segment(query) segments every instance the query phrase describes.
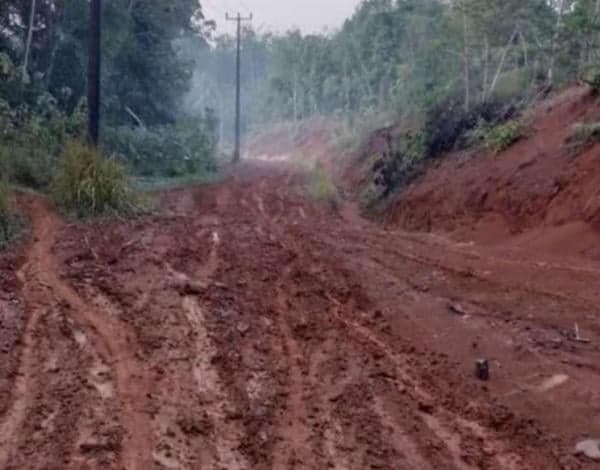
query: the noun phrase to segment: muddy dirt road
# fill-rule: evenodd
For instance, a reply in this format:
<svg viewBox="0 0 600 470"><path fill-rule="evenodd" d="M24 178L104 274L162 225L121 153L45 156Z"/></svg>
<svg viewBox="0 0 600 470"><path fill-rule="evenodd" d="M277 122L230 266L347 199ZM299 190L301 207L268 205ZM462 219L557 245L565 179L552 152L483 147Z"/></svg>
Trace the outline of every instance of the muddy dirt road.
<svg viewBox="0 0 600 470"><path fill-rule="evenodd" d="M581 438L600 436L600 339L598 265L578 259L554 258L451 242L439 236L384 230L357 217L350 206L337 211L306 198L302 177L284 165L255 164L215 186L172 191L160 196L161 214L130 221L89 224L67 224L40 199L26 201L33 225L31 241L18 253L2 254L0 286L0 469L424 469L561 469L595 468L592 461L572 453ZM474 377L474 364L479 357L491 360L491 381L483 382Z"/></svg>

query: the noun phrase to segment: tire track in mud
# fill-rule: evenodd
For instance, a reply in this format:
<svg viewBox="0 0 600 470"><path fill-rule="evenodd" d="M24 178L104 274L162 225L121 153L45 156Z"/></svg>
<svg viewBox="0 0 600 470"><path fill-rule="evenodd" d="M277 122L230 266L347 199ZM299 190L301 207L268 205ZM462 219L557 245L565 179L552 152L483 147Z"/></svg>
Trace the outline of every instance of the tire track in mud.
<svg viewBox="0 0 600 470"><path fill-rule="evenodd" d="M18 443L19 432L25 418L26 411L31 405L32 401L31 384L34 378L35 368L35 357L33 333L39 321L41 314L40 309L35 309L29 316L21 342L23 344L21 353L20 362L16 378L13 386L12 399L13 400L10 408L0 423L0 469L6 468L8 462Z"/></svg>
<svg viewBox="0 0 600 470"><path fill-rule="evenodd" d="M203 468L212 469L244 470L251 468L239 449L244 435L243 430L227 417L227 408L230 402L228 395L222 384L217 370L212 362L217 353L217 349L210 336L207 326L207 320L204 312L197 298L187 294L182 300L182 308L195 339L196 357L193 367L193 373L198 393L202 398L204 410L214 426L212 455L202 455L209 462L203 462ZM219 266L219 249L221 241L218 231L213 231L211 235L211 247L206 262L201 266L194 279L170 269L175 276L192 284L197 283L205 287L209 286Z"/></svg>
<svg viewBox="0 0 600 470"><path fill-rule="evenodd" d="M197 358L194 365L194 377L196 381L198 393L203 397L204 409L214 425L214 446L213 455L209 456L210 461L205 463L207 469L226 468L232 470L242 470L250 468L246 460L239 451L240 445L244 433L233 423L227 419L225 409L229 402L226 391L222 387L218 373L211 362L216 353L216 349L211 340L205 325L206 319L202 310L196 299L192 297L185 297L182 304L185 314L196 337L196 348Z"/></svg>
<svg viewBox="0 0 600 470"><path fill-rule="evenodd" d="M52 252L56 234L63 228L63 222L48 207L44 201L35 198L30 205L33 228L33 241L28 254L28 261L21 275L24 292L28 293L28 301L33 305L49 305L55 300L67 303L71 308L72 318L78 327L83 329L91 339L93 347L106 365L110 366L116 380L117 397L120 404L120 421L125 433L120 453L122 467L133 470L146 470L152 467L152 438L150 433L149 418L142 409L147 388L143 370L129 344L130 340L121 323L115 318L98 312L75 293L71 287L59 278L57 261ZM21 398L17 399L2 426L2 431L14 436L18 434L26 410L34 401L32 387L28 378L31 373L33 357L32 352L34 347L30 333L38 320L39 314L32 310L26 331L20 378L17 383L15 391ZM3 451L0 457L7 459L12 450L3 446Z"/></svg>
<svg viewBox="0 0 600 470"><path fill-rule="evenodd" d="M22 339L22 347L17 375L13 387L12 404L5 416L0 424L0 468L5 468L11 455L18 443L19 433L24 421L27 410L34 401L32 385L36 371L35 354L35 340L33 336L42 313L42 307L34 303L33 299L49 286L39 279L39 266L43 261L45 254L50 251L53 239L51 229L43 224L34 224L32 237L38 241L30 245L26 257L27 261L18 272L17 276L25 295L26 301L27 319Z"/></svg>
<svg viewBox="0 0 600 470"><path fill-rule="evenodd" d="M284 417L279 429L280 442L274 451L274 457L273 468L312 468L312 454L309 448L310 431L307 427L307 413L305 401L303 395L310 386L303 377L304 375L300 365L304 358L289 323L290 307L281 285L277 289L275 307L279 320L279 326L283 336L282 350L286 357L288 372L287 394ZM283 276L288 276L287 269Z"/></svg>
<svg viewBox="0 0 600 470"><path fill-rule="evenodd" d="M342 313L342 303L330 295L326 295L331 305L328 314L345 327L359 343L365 341L383 353L393 366L395 375L400 381L398 391L401 395L407 391L416 403L423 403L428 411L418 411L417 416L433 436L444 445L453 467L459 470L473 470L479 466L471 463L470 459L465 459L464 446L471 446L475 443L486 443L485 449L481 448L489 467L505 470L517 470L524 467L520 456L508 450L510 445L487 431L480 425L441 407L434 407L435 397L425 390L410 372L410 367L406 359L391 349L384 341L380 339L369 329L347 318ZM418 465L426 469L426 460L414 441L385 413L383 403L376 397L373 407L379 418L382 426L392 429L397 439L394 444L410 465ZM309 258L303 257L303 265L322 265L322 260L315 256L305 244L303 252ZM287 246L294 250L300 260L302 254L295 249L297 242L286 240Z"/></svg>
<svg viewBox="0 0 600 470"><path fill-rule="evenodd" d="M491 434L480 425L455 414L451 411L435 405L435 398L420 385L418 380L409 373L410 368L405 360L381 340L369 329L353 321L347 319L341 314L339 301L331 299L336 307L332 313L333 317L342 323L357 336L377 347L388 359L394 366L396 375L402 383L398 391L401 393L406 392L414 398L417 403L424 403L430 410L420 412L421 419L435 436L445 444L447 450L450 454L454 467L459 470L472 470L477 468L463 458L462 437L467 435L477 442L486 442L488 446L484 455L492 455L492 460L497 468L504 470L518 470L524 468L522 460L520 456L508 450L510 446L495 436ZM454 427L448 426L447 422L454 423Z"/></svg>
<svg viewBox="0 0 600 470"><path fill-rule="evenodd" d="M472 470L480 467L515 470L524 468L523 457L512 450L512 445L494 431L464 417L449 408L437 405L439 400L436 392L429 392L409 363L411 358L397 352L368 328L352 320L357 312L341 312L343 304L330 296L331 310L330 315L349 332L352 342L365 348L378 350L391 365L397 378L397 395L406 394L405 406L414 407L410 414L419 430L415 436L415 429L405 430L396 416L387 413L386 400L376 396L365 415L369 420L373 414L379 421L379 427L390 430L394 447L400 454L400 461L407 467L438 468L441 464L460 470ZM271 240L275 240L287 251L293 253L292 262L300 270L306 271L312 264L334 276L344 276L343 272L331 273L331 268L341 261L330 255L338 250L334 248L340 238L345 238L345 230L337 235L324 233L324 237L314 237L314 230L321 230L317 227L306 227L304 220L298 229L293 228L296 224L279 223L285 212L284 198L279 187L274 196L263 180L253 188L254 209L257 219L267 228ZM282 286L295 282L293 279L282 279L278 291L280 310L285 312L289 306L281 304L290 301L294 307L295 298L287 296ZM426 262L411 251L410 255L403 252L405 260L421 264ZM282 332L286 338L295 334L290 329L286 331L282 315ZM431 444L439 455L432 458L428 448ZM458 268L443 266L460 275L463 271ZM291 379L302 385L305 377L296 375L297 379ZM328 278L322 278L323 286L327 289ZM349 232L350 237L354 238L357 233ZM294 396L288 396L288 402L293 401ZM287 463L279 458L277 464ZM300 409L299 416L306 413Z"/></svg>

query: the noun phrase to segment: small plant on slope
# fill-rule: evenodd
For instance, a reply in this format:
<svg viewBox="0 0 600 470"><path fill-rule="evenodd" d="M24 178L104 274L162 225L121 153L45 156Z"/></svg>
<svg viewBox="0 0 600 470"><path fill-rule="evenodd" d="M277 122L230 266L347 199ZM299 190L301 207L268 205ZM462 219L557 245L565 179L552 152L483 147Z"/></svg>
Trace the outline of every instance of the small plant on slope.
<svg viewBox="0 0 600 470"><path fill-rule="evenodd" d="M14 200L13 193L6 178L0 179L0 249L4 248L13 238L17 236L23 227L22 221L14 211Z"/></svg>
<svg viewBox="0 0 600 470"><path fill-rule="evenodd" d="M337 202L337 198L338 196L337 189L330 176L319 162L317 162L311 171L308 178L308 189L310 196L317 200L331 203L334 206Z"/></svg>
<svg viewBox="0 0 600 470"><path fill-rule="evenodd" d="M67 143L63 152L60 163L52 184L52 194L57 204L68 212L81 217L87 216L110 215L122 214L132 212L135 208L135 196L129 187L126 172L122 165L115 161L102 156L98 151L77 141L72 141Z"/></svg>
<svg viewBox="0 0 600 470"><path fill-rule="evenodd" d="M600 66L596 65L592 65L585 68L582 72L580 76L581 80L582 81L590 86L597 93L600 88Z"/></svg>
<svg viewBox="0 0 600 470"><path fill-rule="evenodd" d="M573 126L570 134L567 139L567 143L576 146L586 145L588 143L600 141L600 122L594 122L592 123L577 123Z"/></svg>
<svg viewBox="0 0 600 470"><path fill-rule="evenodd" d="M525 134L523 126L519 121L509 121L508 122L492 127L488 132L486 138L485 137L486 146L495 153L499 153L507 149L516 142L522 138Z"/></svg>

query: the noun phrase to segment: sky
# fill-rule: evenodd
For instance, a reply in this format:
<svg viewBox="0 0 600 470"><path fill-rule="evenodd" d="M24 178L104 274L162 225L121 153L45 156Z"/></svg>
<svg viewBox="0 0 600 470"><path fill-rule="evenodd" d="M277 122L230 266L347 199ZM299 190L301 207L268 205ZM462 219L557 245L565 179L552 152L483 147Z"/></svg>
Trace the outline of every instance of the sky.
<svg viewBox="0 0 600 470"><path fill-rule="evenodd" d="M225 21L225 12L236 15L239 11L242 15L254 14L253 25L256 29L283 32L298 26L304 33L322 32L326 28L330 30L341 27L345 19L352 15L355 8L362 0L200 0L207 19L216 19L218 33L233 32L234 23Z"/></svg>

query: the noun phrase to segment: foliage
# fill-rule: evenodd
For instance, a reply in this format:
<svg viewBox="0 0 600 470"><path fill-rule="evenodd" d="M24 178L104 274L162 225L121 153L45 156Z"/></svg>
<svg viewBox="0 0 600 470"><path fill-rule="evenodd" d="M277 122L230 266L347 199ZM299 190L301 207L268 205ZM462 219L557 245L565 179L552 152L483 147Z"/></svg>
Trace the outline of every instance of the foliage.
<svg viewBox="0 0 600 470"><path fill-rule="evenodd" d="M191 84L195 56L189 52L208 47L204 39L202 14L197 0L172 0L166 8L161 2L134 2L127 0L105 1L103 28L102 135L106 134L105 145L111 152L113 146L118 148L120 158L136 171L166 175L212 169L216 145L216 117L205 111L194 114L183 112L183 99ZM84 138L86 130L86 82L89 5L88 0L50 0L37 2L33 22L31 51L25 68L25 51L31 0L9 0L0 4L0 156L6 161L11 180L19 184L43 190L47 189L68 140Z"/></svg>
<svg viewBox="0 0 600 470"><path fill-rule="evenodd" d="M16 237L23 228L23 224L21 219L16 213L14 208L13 193L6 178L2 178L0 181L0 249L4 248L8 243Z"/></svg>
<svg viewBox="0 0 600 470"><path fill-rule="evenodd" d="M69 117L58 109L57 102L52 95L45 93L38 96L36 102L32 105L23 104L15 108L10 106L9 103L0 99L0 122L3 130L0 136L0 157L11 177L16 183L37 189L45 189L49 183L59 155L67 138L77 138L83 135L85 126L85 105L78 106Z"/></svg>
<svg viewBox="0 0 600 470"><path fill-rule="evenodd" d="M460 98L453 94L428 110L423 127L425 151L427 157L434 157L442 153L467 146L469 142L470 133L479 126L484 125L489 127L505 121L514 116L517 110L511 102L505 103L494 100L486 101L466 110Z"/></svg>
<svg viewBox="0 0 600 470"><path fill-rule="evenodd" d="M600 141L600 122L593 122L589 123L576 123L573 127L570 135L567 140L567 143L577 146L584 145L592 142L596 142Z"/></svg>
<svg viewBox="0 0 600 470"><path fill-rule="evenodd" d="M332 179L320 162L317 162L308 175L307 187L309 195L313 198L319 201L326 202L334 206L337 204L338 194L337 189Z"/></svg>
<svg viewBox="0 0 600 470"><path fill-rule="evenodd" d="M468 113L487 103L498 101L505 103L535 95L541 85L566 83L590 64L595 64L600 53L600 4L595 0L463 0L363 0L339 31L328 34L303 34L299 31L290 31L282 35L258 34L250 30L244 32L243 76L244 80L244 108L255 126L286 120L299 121L319 114L340 118L373 116L378 113L393 113L402 118L423 119L429 110L453 100L452 114L461 108ZM224 124L221 134L229 137L233 124L231 89L235 75L235 41L229 35L216 38L216 47L203 50L195 71L197 82L189 101L203 107L207 101L217 110ZM244 118L244 128L249 131L252 125Z"/></svg>
<svg viewBox="0 0 600 470"><path fill-rule="evenodd" d="M589 66L584 69L581 74L581 80L591 86L594 90L599 91L600 89L600 66L596 65L592 65L594 66Z"/></svg>
<svg viewBox="0 0 600 470"><path fill-rule="evenodd" d="M178 177L185 175L199 175L214 172L216 168L214 158L216 151L217 143L215 134L216 123L212 114L207 111L204 117L197 119L189 119L172 126L157 126L152 128L123 126L107 130L103 145L107 152L119 156L138 176L155 176Z"/></svg>
<svg viewBox="0 0 600 470"><path fill-rule="evenodd" d="M52 194L57 204L68 212L80 217L128 213L134 210L136 201L133 192L129 189L126 174L122 165L115 161L104 157L97 151L88 146L76 141L69 141L66 145L57 171L52 184Z"/></svg>
<svg viewBox="0 0 600 470"><path fill-rule="evenodd" d="M495 153L499 153L505 150L524 136L525 132L524 126L518 120L514 120L494 126L489 129L485 138L486 146Z"/></svg>
<svg viewBox="0 0 600 470"><path fill-rule="evenodd" d="M388 129L385 134L388 145L383 149L376 162L373 169L376 174L375 183L375 187L380 189L369 191L369 197L375 199L382 197L387 197L394 189L407 183L418 174L422 163L427 157L427 152L424 132L420 131L416 132L406 132L394 138L392 136L392 129ZM363 201L367 204L372 201Z"/></svg>
<svg viewBox="0 0 600 470"><path fill-rule="evenodd" d="M12 193L9 185L7 179L2 179L4 180L0 180L0 217L5 218L12 210Z"/></svg>

